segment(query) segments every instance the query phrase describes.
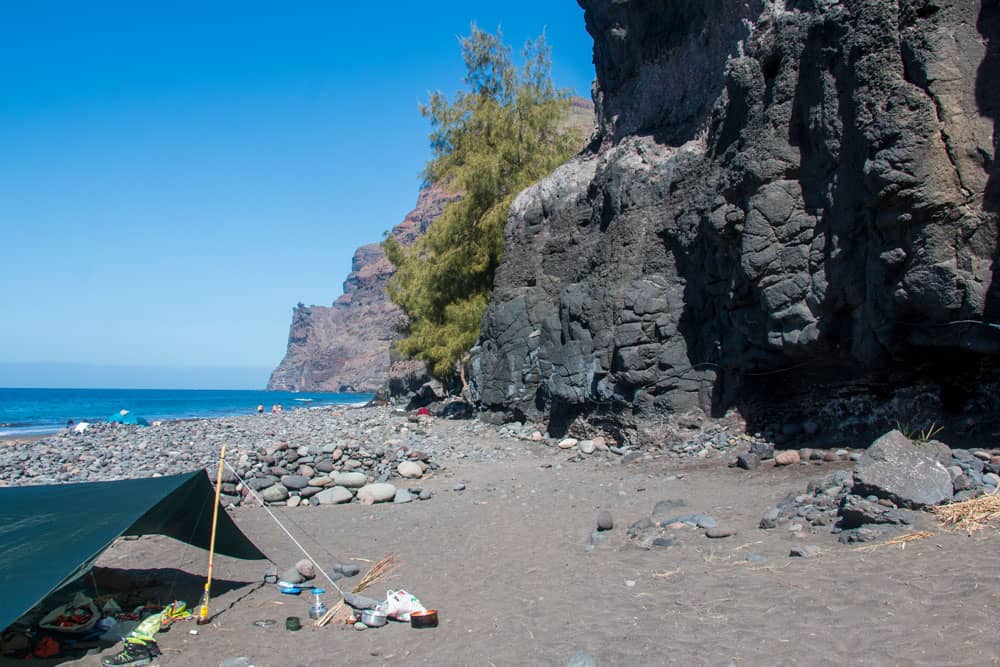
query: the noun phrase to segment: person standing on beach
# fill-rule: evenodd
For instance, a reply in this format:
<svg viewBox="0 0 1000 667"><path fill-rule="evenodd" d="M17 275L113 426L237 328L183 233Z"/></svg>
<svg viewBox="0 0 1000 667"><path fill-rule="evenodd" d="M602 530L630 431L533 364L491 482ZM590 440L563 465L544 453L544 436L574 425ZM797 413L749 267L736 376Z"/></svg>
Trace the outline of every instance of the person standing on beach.
<svg viewBox="0 0 1000 667"><path fill-rule="evenodd" d="M257 410L258 414L262 414L264 412L264 408L263 404L259 404L257 407Z"/></svg>

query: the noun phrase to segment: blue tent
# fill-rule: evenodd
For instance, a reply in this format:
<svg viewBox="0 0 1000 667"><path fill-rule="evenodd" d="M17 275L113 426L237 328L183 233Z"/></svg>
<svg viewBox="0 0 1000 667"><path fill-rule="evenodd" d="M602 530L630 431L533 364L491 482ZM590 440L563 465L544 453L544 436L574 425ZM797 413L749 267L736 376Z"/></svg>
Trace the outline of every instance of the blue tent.
<svg viewBox="0 0 1000 667"><path fill-rule="evenodd" d="M149 423L145 418L137 417L126 410L123 410L107 418L107 423L117 423L131 425L149 426Z"/></svg>

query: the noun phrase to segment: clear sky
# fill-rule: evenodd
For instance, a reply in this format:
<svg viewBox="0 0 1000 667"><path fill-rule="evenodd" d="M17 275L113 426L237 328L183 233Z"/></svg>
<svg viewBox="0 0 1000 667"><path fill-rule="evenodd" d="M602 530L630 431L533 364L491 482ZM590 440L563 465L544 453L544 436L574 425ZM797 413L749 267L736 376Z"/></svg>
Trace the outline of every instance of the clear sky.
<svg viewBox="0 0 1000 667"><path fill-rule="evenodd" d="M490 31L501 25L507 42L516 48L545 29L552 49L555 83L589 98L592 44L575 0L392 2L372 3L0 2L0 362L259 369L261 386L284 353L292 307L298 302L328 305L340 295L356 247L377 241L415 205L421 167L428 158L427 125L417 108L433 89L451 93L461 86L463 71L457 37L468 33L471 21Z"/></svg>

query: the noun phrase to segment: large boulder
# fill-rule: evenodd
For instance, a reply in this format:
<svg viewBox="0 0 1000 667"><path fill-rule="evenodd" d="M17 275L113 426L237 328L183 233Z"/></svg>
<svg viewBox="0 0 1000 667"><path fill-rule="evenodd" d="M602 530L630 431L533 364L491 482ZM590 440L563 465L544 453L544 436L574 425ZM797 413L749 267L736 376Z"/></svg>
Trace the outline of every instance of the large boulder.
<svg viewBox="0 0 1000 667"><path fill-rule="evenodd" d="M853 493L863 496L872 495L890 500L901 507L916 508L938 504L951 498L954 492L950 473L933 455L924 451L896 429L882 436L873 443L857 462L855 468Z"/></svg>

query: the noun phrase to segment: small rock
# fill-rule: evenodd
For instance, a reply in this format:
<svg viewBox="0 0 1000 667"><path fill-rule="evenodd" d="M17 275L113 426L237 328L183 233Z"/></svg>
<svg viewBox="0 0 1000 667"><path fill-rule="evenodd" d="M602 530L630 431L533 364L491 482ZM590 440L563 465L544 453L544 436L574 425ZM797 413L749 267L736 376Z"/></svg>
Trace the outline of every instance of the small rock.
<svg viewBox="0 0 1000 667"><path fill-rule="evenodd" d="M820 547L816 545L802 545L800 546L792 547L789 554L790 557L810 558L819 555L821 551Z"/></svg>
<svg viewBox="0 0 1000 667"><path fill-rule="evenodd" d="M341 575L349 578L360 574L361 568L355 564L334 563L332 567L332 571ZM351 602L348 602L353 608L374 608L369 606L361 607ZM374 602L378 602L366 597L365 600L371 600ZM359 603L359 599L356 599L352 602ZM362 596L355 596L356 598L360 598Z"/></svg>
<svg viewBox="0 0 1000 667"><path fill-rule="evenodd" d="M302 502L302 498L299 496L291 496L286 502L286 506L291 507L297 507Z"/></svg>
<svg viewBox="0 0 1000 667"><path fill-rule="evenodd" d="M426 489L420 491L418 498L422 501L429 500L432 496L431 491Z"/></svg>
<svg viewBox="0 0 1000 667"><path fill-rule="evenodd" d="M309 478L303 475L286 475L281 478L281 484L285 486L287 489L294 490L298 490L303 488L309 484Z"/></svg>
<svg viewBox="0 0 1000 667"><path fill-rule="evenodd" d="M593 453L597 448L592 440L584 440L579 443L579 450L583 453L588 455Z"/></svg>
<svg viewBox="0 0 1000 667"><path fill-rule="evenodd" d="M403 489L397 489L393 501L396 504L403 504L411 502L417 498L417 496Z"/></svg>
<svg viewBox="0 0 1000 667"><path fill-rule="evenodd" d="M280 577L280 581L295 584L303 583L305 579L299 571L295 567L291 567L283 572Z"/></svg>
<svg viewBox="0 0 1000 667"><path fill-rule="evenodd" d="M749 453L756 455L759 460L768 460L774 458L774 447L773 443L761 441L753 441L750 446Z"/></svg>
<svg viewBox="0 0 1000 667"><path fill-rule="evenodd" d="M350 490L342 486L335 486L324 489L314 496L319 504L338 504L349 503L353 499L353 495Z"/></svg>
<svg viewBox="0 0 1000 667"><path fill-rule="evenodd" d="M363 623L359 621L355 623L353 627L358 631L362 631L368 629L368 626Z"/></svg>
<svg viewBox="0 0 1000 667"><path fill-rule="evenodd" d="M661 547L665 548L670 547L674 545L674 540L671 538L659 537L652 540L652 546L657 547Z"/></svg>
<svg viewBox="0 0 1000 667"><path fill-rule="evenodd" d="M593 657L583 651L577 651L570 659L566 666L567 667L597 667L597 662Z"/></svg>
<svg viewBox="0 0 1000 667"><path fill-rule="evenodd" d="M397 465L397 471L403 478L420 478L423 474L423 470L418 463L411 461L403 461Z"/></svg>
<svg viewBox="0 0 1000 667"><path fill-rule="evenodd" d="M760 460L758 456L751 452L741 453L737 458L737 466L746 470L752 470L759 466Z"/></svg>
<svg viewBox="0 0 1000 667"><path fill-rule="evenodd" d="M277 483L267 488L260 492L261 498L266 502L281 502L287 500L289 496L288 489L280 483Z"/></svg>
<svg viewBox="0 0 1000 667"><path fill-rule="evenodd" d="M759 526L762 529L771 529L776 528L780 515L780 511L777 507L767 510L760 521Z"/></svg>
<svg viewBox="0 0 1000 667"><path fill-rule="evenodd" d="M613 518L609 511L605 510L598 511L597 520L597 531L605 531L612 530L614 525Z"/></svg>
<svg viewBox="0 0 1000 667"><path fill-rule="evenodd" d="M716 539L724 538L732 536L736 534L735 531L728 529L715 527L707 529L704 535L709 538Z"/></svg>
<svg viewBox="0 0 1000 667"><path fill-rule="evenodd" d="M316 569L314 563L308 559L302 559L296 563L295 568L305 580L310 580L316 577Z"/></svg>
<svg viewBox="0 0 1000 667"><path fill-rule="evenodd" d="M561 449L570 449L577 446L579 441L574 438L565 438L558 443L558 447Z"/></svg>
<svg viewBox="0 0 1000 667"><path fill-rule="evenodd" d="M453 487L453 491L463 491L466 489L466 485L463 483L456 483Z"/></svg>
<svg viewBox="0 0 1000 667"><path fill-rule="evenodd" d="M365 474L360 472L339 472L334 475L333 480L334 484L340 486L348 488L359 488L364 486L367 482L367 478Z"/></svg>
<svg viewBox="0 0 1000 667"><path fill-rule="evenodd" d="M752 552L748 552L745 557L745 561L757 563L761 562L765 562L767 560L765 556Z"/></svg>
<svg viewBox="0 0 1000 667"><path fill-rule="evenodd" d="M396 487L392 483L376 483L365 485L358 490L357 497L363 502L367 501L375 503L386 502L394 499L397 491Z"/></svg>
<svg viewBox="0 0 1000 667"><path fill-rule="evenodd" d="M800 462L800 455L798 451L792 450L778 452L774 457L775 465L778 466L782 466L795 464Z"/></svg>
<svg viewBox="0 0 1000 667"><path fill-rule="evenodd" d="M219 667L254 667L253 658L242 656L244 657L235 657L226 659L219 664Z"/></svg>

